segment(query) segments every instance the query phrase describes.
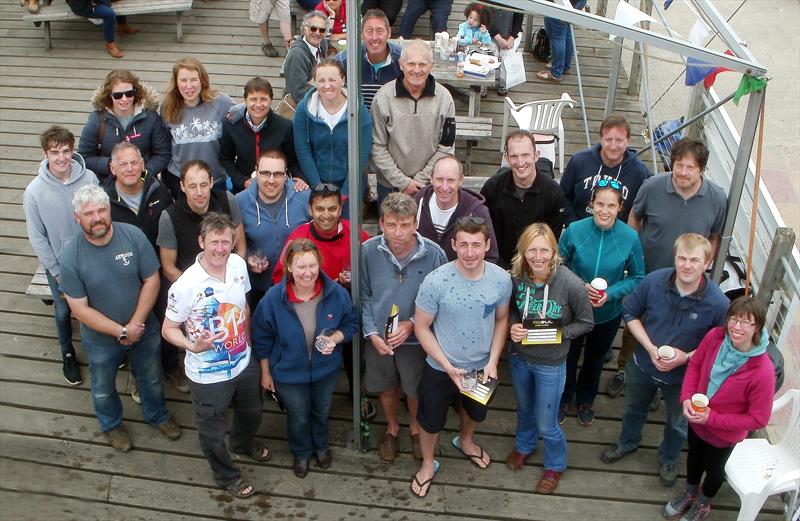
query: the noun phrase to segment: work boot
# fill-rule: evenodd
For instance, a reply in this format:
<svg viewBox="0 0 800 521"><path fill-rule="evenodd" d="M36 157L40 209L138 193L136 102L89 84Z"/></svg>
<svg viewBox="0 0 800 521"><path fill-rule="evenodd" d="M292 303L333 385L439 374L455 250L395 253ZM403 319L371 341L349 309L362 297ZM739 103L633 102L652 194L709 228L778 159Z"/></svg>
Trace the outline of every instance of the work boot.
<svg viewBox="0 0 800 521"><path fill-rule="evenodd" d="M106 42L106 48L107 52L114 58L122 58L124 55L122 51L116 46L115 42Z"/></svg>

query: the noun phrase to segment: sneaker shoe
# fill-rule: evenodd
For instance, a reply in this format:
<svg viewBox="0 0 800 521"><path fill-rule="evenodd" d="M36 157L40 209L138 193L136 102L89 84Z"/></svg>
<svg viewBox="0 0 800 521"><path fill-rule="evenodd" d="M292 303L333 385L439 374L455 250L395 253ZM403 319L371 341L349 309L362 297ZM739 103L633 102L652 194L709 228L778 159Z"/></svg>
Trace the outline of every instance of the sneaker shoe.
<svg viewBox="0 0 800 521"><path fill-rule="evenodd" d="M625 372L620 370L616 372L610 381L608 382L607 391L608 396L614 398L620 396L624 392L625 386Z"/></svg>
<svg viewBox="0 0 800 521"><path fill-rule="evenodd" d="M660 388L656 390L656 391L648 407L650 411L657 411L660 405L662 394Z"/></svg>
<svg viewBox="0 0 800 521"><path fill-rule="evenodd" d="M567 413L565 405L560 405L558 411L558 417L557 415L558 423L559 425L563 424L565 421Z"/></svg>
<svg viewBox="0 0 800 521"><path fill-rule="evenodd" d="M188 381L182 368L177 368L177 369L166 374L167 378L179 392L184 393L189 393L190 389Z"/></svg>
<svg viewBox="0 0 800 521"><path fill-rule="evenodd" d="M691 506L687 512L681 517L680 521L702 521L706 519L710 516L711 508L710 503L702 503L695 501Z"/></svg>
<svg viewBox="0 0 800 521"><path fill-rule="evenodd" d="M69 384L74 386L81 384L83 380L79 366L75 357L74 353L67 353L63 358L63 364L62 369L64 377Z"/></svg>
<svg viewBox="0 0 800 521"><path fill-rule="evenodd" d="M536 490L538 493L547 495L552 494L557 487L560 480L561 473L554 470L546 470L537 485Z"/></svg>
<svg viewBox="0 0 800 521"><path fill-rule="evenodd" d="M394 463L397 457L399 449L398 437L386 432L383 437L378 450L378 454L381 461L385 463Z"/></svg>
<svg viewBox="0 0 800 521"><path fill-rule="evenodd" d="M181 436L181 430L178 424L170 418L158 426L157 427L161 434L171 440L178 440Z"/></svg>
<svg viewBox="0 0 800 521"><path fill-rule="evenodd" d="M261 45L261 50L263 54L267 57L279 57L279 52L270 41Z"/></svg>
<svg viewBox="0 0 800 521"><path fill-rule="evenodd" d="M662 512L663 517L670 520L678 519L683 513L687 511L692 504L696 501L697 497L696 493L692 494L687 490L685 489L682 494L667 502Z"/></svg>
<svg viewBox="0 0 800 521"><path fill-rule="evenodd" d="M660 468L659 479L662 486L667 487L672 487L675 483L677 479L677 464L662 464Z"/></svg>
<svg viewBox="0 0 800 521"><path fill-rule="evenodd" d="M506 96L508 93L508 89L504 87L498 87L496 90L496 91L499 96Z"/></svg>
<svg viewBox="0 0 800 521"><path fill-rule="evenodd" d="M131 378L130 389L132 398L135 403L140 404L142 403L141 400L138 389L136 381L134 378Z"/></svg>
<svg viewBox="0 0 800 521"><path fill-rule="evenodd" d="M583 426L588 426L592 424L594 420L595 416L592 406L587 404L584 404L579 406L577 415L579 423Z"/></svg>
<svg viewBox="0 0 800 521"><path fill-rule="evenodd" d="M609 464L615 463L627 455L635 451L635 448L633 451L623 452L617 444L612 444L603 451L601 455L601 459L604 463Z"/></svg>
<svg viewBox="0 0 800 521"><path fill-rule="evenodd" d="M132 447L131 439L122 425L119 425L104 433L109 442L110 446L116 450L122 452L128 452Z"/></svg>

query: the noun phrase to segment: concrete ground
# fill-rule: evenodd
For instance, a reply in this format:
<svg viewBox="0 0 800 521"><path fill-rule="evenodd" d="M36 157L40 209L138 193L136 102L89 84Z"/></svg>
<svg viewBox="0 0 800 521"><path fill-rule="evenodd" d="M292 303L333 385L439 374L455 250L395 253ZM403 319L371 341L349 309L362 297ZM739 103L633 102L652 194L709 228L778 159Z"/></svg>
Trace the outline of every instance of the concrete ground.
<svg viewBox="0 0 800 521"><path fill-rule="evenodd" d="M758 61L767 68L770 81L767 89L762 164L762 178L787 225L800 235L800 176L797 169L800 164L800 105L796 102L800 91L800 2L796 0L713 0L714 4L736 33L749 47ZM668 119L674 119L687 111L690 88L684 85L684 66L650 59L649 64L653 124ZM665 14L672 28L685 37L697 18L682 0L675 0ZM718 75L714 88L721 98L736 90L741 76L730 72ZM740 132L747 103L743 101L739 107L730 102L724 106ZM713 38L707 47L723 52L724 46L719 38ZM612 17L618 3L613 0L609 2L607 17ZM675 60L675 56L652 50L650 52ZM622 55L630 62L631 53L626 52ZM755 163L756 153L755 148L752 156ZM630 0L630 4L637 5L636 0ZM655 0L662 7L662 0Z"/></svg>

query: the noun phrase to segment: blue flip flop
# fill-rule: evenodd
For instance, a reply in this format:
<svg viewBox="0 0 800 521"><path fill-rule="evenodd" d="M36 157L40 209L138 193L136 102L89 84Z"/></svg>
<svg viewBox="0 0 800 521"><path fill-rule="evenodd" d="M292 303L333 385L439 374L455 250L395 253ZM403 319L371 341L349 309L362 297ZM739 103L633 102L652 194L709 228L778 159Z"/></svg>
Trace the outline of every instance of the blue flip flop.
<svg viewBox="0 0 800 521"><path fill-rule="evenodd" d="M491 464L491 459L487 465L482 467L483 459L485 453L482 447L478 446L481 454L469 454L465 452L461 446L460 440L460 436L457 435L451 439L451 444L454 448L458 450L465 456L477 467L482 470L488 468Z"/></svg>
<svg viewBox="0 0 800 521"><path fill-rule="evenodd" d="M418 471L412 478L412 483L410 487L411 492L418 498L422 498L426 497L429 491L430 486L440 467L440 464L438 460L434 460L434 472L433 476L424 482L420 482L418 478ZM413 488L415 482L419 488L420 493L415 492ZM423 495L422 490L425 487L425 492Z"/></svg>

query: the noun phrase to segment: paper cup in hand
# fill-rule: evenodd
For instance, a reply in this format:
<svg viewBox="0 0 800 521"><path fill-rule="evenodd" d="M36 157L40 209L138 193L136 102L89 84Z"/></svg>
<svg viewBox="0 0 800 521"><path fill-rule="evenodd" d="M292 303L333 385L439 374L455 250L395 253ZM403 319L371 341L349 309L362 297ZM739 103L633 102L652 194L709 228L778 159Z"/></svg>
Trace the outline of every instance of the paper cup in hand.
<svg viewBox="0 0 800 521"><path fill-rule="evenodd" d="M697 412L703 412L707 407L709 403L708 397L704 394L700 393L692 394L691 400L691 404L693 409Z"/></svg>
<svg viewBox="0 0 800 521"><path fill-rule="evenodd" d="M663 360L669 360L673 359L676 355L675 349L668 345L663 345L658 348L657 353L659 358Z"/></svg>
<svg viewBox="0 0 800 521"><path fill-rule="evenodd" d="M601 278L596 278L591 281L590 286L596 291L600 294L601 299L607 289L607 283L605 279ZM592 301L596 303L599 299Z"/></svg>

